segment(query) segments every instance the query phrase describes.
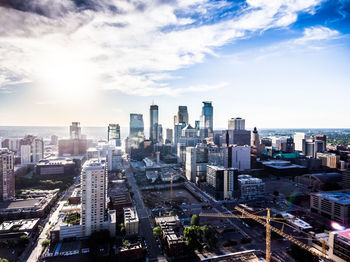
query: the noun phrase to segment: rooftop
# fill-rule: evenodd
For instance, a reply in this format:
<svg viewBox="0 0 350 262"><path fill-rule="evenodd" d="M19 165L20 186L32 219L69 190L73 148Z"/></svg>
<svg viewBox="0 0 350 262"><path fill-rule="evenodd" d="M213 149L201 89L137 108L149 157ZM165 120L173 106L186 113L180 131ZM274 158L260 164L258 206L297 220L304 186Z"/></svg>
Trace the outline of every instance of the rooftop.
<svg viewBox="0 0 350 262"><path fill-rule="evenodd" d="M85 170L95 170L104 169L105 167L105 159L98 159L95 158L88 160L84 163L83 168Z"/></svg>
<svg viewBox="0 0 350 262"><path fill-rule="evenodd" d="M0 231L9 231L13 228L15 227L19 227L19 231L30 231L36 226L40 219L39 218L35 218L33 219L24 219L18 220L4 221L0 226Z"/></svg>
<svg viewBox="0 0 350 262"><path fill-rule="evenodd" d="M338 203L344 205L350 205L350 191L339 191L337 192L332 192L316 193L315 195L319 196Z"/></svg>
<svg viewBox="0 0 350 262"><path fill-rule="evenodd" d="M136 208L134 207L127 207L123 209L124 211L124 218L126 221L127 222L137 222L139 220L138 217L136 210Z"/></svg>

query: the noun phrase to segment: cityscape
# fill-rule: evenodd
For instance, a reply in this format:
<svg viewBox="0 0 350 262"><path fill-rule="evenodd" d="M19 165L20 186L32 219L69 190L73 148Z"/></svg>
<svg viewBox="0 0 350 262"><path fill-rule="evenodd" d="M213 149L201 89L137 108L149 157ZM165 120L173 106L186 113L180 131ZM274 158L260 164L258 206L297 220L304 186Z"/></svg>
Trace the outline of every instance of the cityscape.
<svg viewBox="0 0 350 262"><path fill-rule="evenodd" d="M0 262L138 261L307 262L350 262L350 122L349 118L350 76L350 0L275 1L183 0L157 1L133 0L99 1L95 0L25 1L0 0L0 137Z"/></svg>

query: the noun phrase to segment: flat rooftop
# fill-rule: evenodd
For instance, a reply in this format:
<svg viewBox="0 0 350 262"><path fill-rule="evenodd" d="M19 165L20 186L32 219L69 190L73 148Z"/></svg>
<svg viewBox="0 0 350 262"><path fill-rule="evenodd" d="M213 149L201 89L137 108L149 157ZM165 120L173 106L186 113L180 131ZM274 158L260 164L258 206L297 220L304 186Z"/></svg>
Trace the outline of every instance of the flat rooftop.
<svg viewBox="0 0 350 262"><path fill-rule="evenodd" d="M33 218L35 219L24 219L18 220L4 221L0 226L0 232L3 231L9 231L14 227L19 227L19 231L31 231L36 225L39 221L41 219L37 218Z"/></svg>
<svg viewBox="0 0 350 262"><path fill-rule="evenodd" d="M350 205L350 191L344 191L342 192L334 192L316 193L315 195L319 196L338 203L344 205Z"/></svg>
<svg viewBox="0 0 350 262"><path fill-rule="evenodd" d="M8 201L0 202L0 209L15 209L28 208L32 208L39 205L41 201L41 198L37 198L33 199L19 200L12 201Z"/></svg>

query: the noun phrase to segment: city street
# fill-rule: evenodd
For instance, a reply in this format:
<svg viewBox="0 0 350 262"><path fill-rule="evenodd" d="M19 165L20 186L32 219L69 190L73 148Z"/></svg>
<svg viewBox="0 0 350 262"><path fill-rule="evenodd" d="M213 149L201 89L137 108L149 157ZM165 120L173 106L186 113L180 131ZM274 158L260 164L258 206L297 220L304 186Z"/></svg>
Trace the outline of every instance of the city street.
<svg viewBox="0 0 350 262"><path fill-rule="evenodd" d="M140 191L138 187L129 163L125 159L123 162L124 169L126 170L126 175L128 182L132 189L131 190L134 194L133 198L136 204L137 212L139 217L141 234L145 239L149 256L150 261L166 261L165 257L162 254L160 249L159 249L154 237L153 236L153 231L149 217L149 213L148 208L145 207L142 199Z"/></svg>
<svg viewBox="0 0 350 262"><path fill-rule="evenodd" d="M60 211L68 199L68 198L72 193L75 187L79 182L78 177L73 184L66 192L61 198L56 205L56 209L51 209L55 211L51 211L47 218L43 221L46 221L45 226L43 226L43 229L39 236L34 244L31 245L32 247L29 257L28 256L27 252L24 257L23 261L36 262L39 258L43 250L43 248L41 244L47 237L46 233L50 228L52 226L58 221L58 216Z"/></svg>

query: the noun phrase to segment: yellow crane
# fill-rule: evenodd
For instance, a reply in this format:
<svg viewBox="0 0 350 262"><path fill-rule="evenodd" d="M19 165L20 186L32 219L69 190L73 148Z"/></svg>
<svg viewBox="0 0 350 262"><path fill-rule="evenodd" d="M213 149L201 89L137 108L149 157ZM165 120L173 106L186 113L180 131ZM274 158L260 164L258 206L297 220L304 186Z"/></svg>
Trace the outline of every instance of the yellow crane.
<svg viewBox="0 0 350 262"><path fill-rule="evenodd" d="M326 252L326 243L321 239L322 247L322 252L321 252L306 245L302 242L287 234L283 232L284 225L283 223L282 230L280 230L272 226L271 226L270 222L273 221L279 222L280 221L292 220L296 220L296 218L287 218L271 217L269 208L267 208L267 216L259 216L251 213L240 207L236 206L235 210L239 211L242 215L227 214L219 213L200 213L200 216L211 217L231 218L246 219L251 219L265 226L266 230L266 262L271 262L271 230L278 234L287 239L298 246L321 258L328 259Z"/></svg>

